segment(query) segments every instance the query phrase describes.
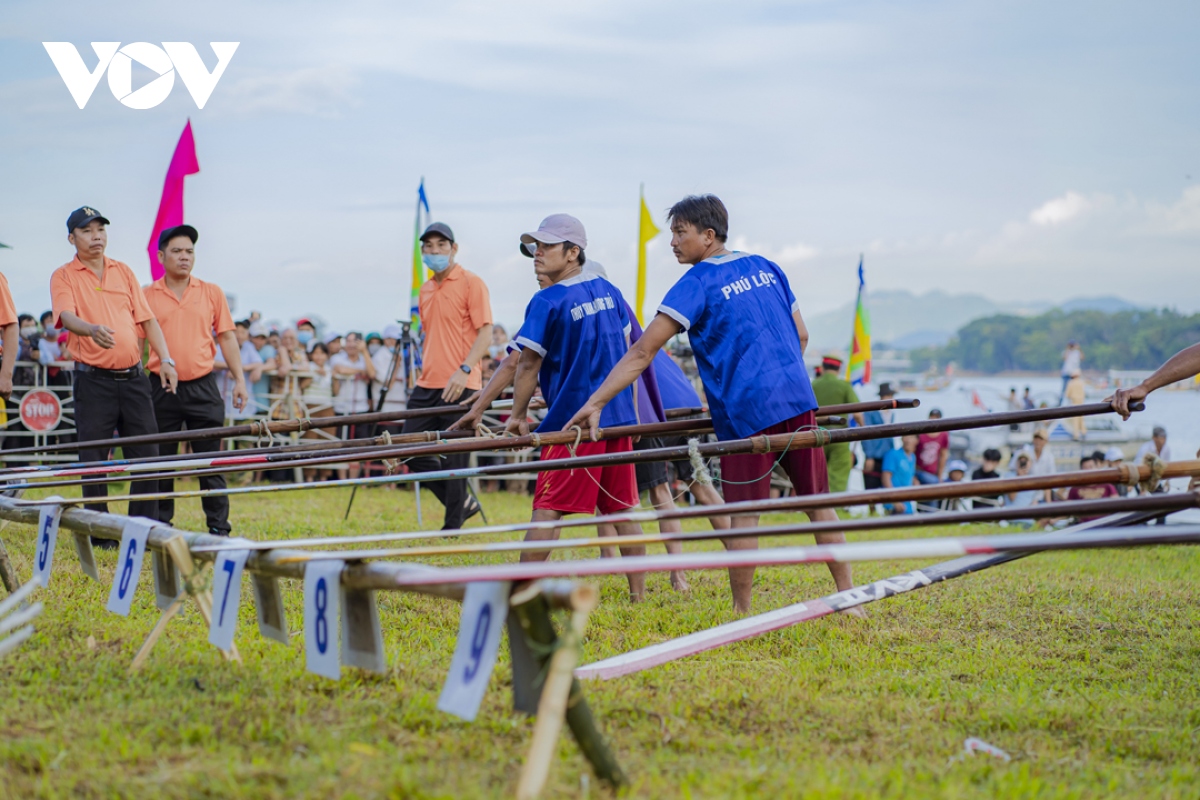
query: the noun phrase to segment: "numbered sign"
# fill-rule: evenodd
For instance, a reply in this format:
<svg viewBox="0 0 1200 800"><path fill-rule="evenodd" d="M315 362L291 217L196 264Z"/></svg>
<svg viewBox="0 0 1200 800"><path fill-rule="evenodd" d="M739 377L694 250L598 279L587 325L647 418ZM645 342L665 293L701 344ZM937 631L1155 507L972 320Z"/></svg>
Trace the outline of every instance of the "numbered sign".
<svg viewBox="0 0 1200 800"><path fill-rule="evenodd" d="M250 577L254 591L258 625L260 633L263 637L277 641L285 645L289 643L289 634L283 610L282 595L278 579L274 576L253 572Z"/></svg>
<svg viewBox="0 0 1200 800"><path fill-rule="evenodd" d="M238 620L243 569L249 554L249 550L219 551L214 567L213 606L210 630L208 639L211 644L224 651L231 651Z"/></svg>
<svg viewBox="0 0 1200 800"><path fill-rule="evenodd" d="M63 507L58 505L40 506L34 562L34 578L45 587L49 584L54 552L57 540L58 530Z"/></svg>
<svg viewBox="0 0 1200 800"><path fill-rule="evenodd" d="M107 605L108 610L122 616L128 616L140 576L150 530L156 523L150 520L138 518L130 518L124 523L115 573Z"/></svg>
<svg viewBox="0 0 1200 800"><path fill-rule="evenodd" d="M339 639L340 574L343 568L343 562L339 560L309 562L306 566L304 584L304 620L306 667L311 672L334 679L339 679L341 669Z"/></svg>
<svg viewBox="0 0 1200 800"><path fill-rule="evenodd" d="M476 717L496 661L500 638L507 617L510 586L509 582L469 583L464 597L455 652L438 704L439 709L471 722Z"/></svg>
<svg viewBox="0 0 1200 800"><path fill-rule="evenodd" d="M152 569L154 581L156 607L162 610L168 609L183 590L181 578L177 568L168 552L164 550L157 550L152 553Z"/></svg>
<svg viewBox="0 0 1200 800"><path fill-rule="evenodd" d="M342 661L346 665L382 674L387 672L375 592L371 590L347 589L343 586L342 597Z"/></svg>

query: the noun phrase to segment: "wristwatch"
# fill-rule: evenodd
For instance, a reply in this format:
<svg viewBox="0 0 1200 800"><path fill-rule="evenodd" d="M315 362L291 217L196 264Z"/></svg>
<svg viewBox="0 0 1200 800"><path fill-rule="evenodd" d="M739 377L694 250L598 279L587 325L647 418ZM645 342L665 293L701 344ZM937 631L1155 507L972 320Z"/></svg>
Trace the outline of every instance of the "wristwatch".
<svg viewBox="0 0 1200 800"><path fill-rule="evenodd" d="M174 359L170 357L167 358L163 359L162 358L161 363L168 365L172 367L176 367L176 363Z"/></svg>
<svg viewBox="0 0 1200 800"><path fill-rule="evenodd" d="M465 374L470 375L472 372L472 368L465 364L461 364L460 368Z"/></svg>

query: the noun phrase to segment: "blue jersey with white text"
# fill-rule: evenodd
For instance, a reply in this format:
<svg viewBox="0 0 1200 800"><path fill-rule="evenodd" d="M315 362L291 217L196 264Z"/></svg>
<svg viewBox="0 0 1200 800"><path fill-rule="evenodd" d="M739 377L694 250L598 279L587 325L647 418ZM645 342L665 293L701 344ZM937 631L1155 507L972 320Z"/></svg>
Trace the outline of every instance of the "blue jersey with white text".
<svg viewBox="0 0 1200 800"><path fill-rule="evenodd" d="M586 402L628 350L627 337L631 329L625 301L618 288L596 274L585 272L536 292L527 307L524 321L515 338L518 347L531 349L543 357L538 379L548 412L539 427L540 431L558 431ZM637 424L632 390L626 387L601 412L600 424L604 427Z"/></svg>
<svg viewBox="0 0 1200 800"><path fill-rule="evenodd" d="M736 252L703 261L693 266L667 293L658 311L671 317L687 331L705 390L718 439L744 438L818 407L804 364L792 312L799 307L783 271L776 264L758 255Z"/></svg>

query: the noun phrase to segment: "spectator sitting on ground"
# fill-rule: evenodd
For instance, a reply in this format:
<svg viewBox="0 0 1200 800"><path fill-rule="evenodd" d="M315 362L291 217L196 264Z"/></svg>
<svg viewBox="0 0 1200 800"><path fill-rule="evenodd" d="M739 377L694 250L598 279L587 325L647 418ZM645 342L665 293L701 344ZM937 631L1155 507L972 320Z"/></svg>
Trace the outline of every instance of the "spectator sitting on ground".
<svg viewBox="0 0 1200 800"><path fill-rule="evenodd" d="M1118 496L1118 492L1115 486L1110 483L1082 486L1072 486L1067 493L1067 500L1098 500ZM1084 455L1081 459L1080 464L1081 470L1096 470L1103 466L1103 454L1098 452ZM1080 517L1079 522L1087 522L1102 517L1102 514Z"/></svg>
<svg viewBox="0 0 1200 800"><path fill-rule="evenodd" d="M971 480L975 481L997 479L1001 477L997 470L1002 457L1000 451L994 448L987 448L983 454L983 463L971 473ZM973 499L972 509L981 509L995 507L1001 505L1001 495L994 494L992 495L981 495Z"/></svg>
<svg viewBox="0 0 1200 800"><path fill-rule="evenodd" d="M916 452L919 442L918 435L906 435L902 437L902 447L888 452L884 457L882 467L882 483L884 488L902 488L914 485L914 477L916 469ZM913 514L913 503L884 504L885 510L891 514Z"/></svg>
<svg viewBox="0 0 1200 800"><path fill-rule="evenodd" d="M1041 490L1033 489L1006 493L1004 505L1008 507L1030 507L1038 504L1043 501L1046 493ZM1017 456L1015 473L1010 473L1009 477L1029 477L1032 473L1033 462L1028 454L1022 453ZM1012 524L1027 528L1035 526L1035 521L1030 519L1012 521Z"/></svg>
<svg viewBox="0 0 1200 800"><path fill-rule="evenodd" d="M1124 463L1124 455L1120 447L1112 446L1104 454L1104 461L1106 466L1110 468L1118 467ZM1129 487L1124 482L1116 486L1119 496L1124 497L1128 496Z"/></svg>
<svg viewBox="0 0 1200 800"><path fill-rule="evenodd" d="M959 483L964 481L968 467L966 463L959 459L949 460L946 466L946 483ZM945 498L936 502L937 508L943 511L957 511L966 510L966 502L964 498Z"/></svg>
<svg viewBox="0 0 1200 800"><path fill-rule="evenodd" d="M1133 463L1139 467L1144 466L1146 455L1153 455L1165 462L1171 462L1171 450L1167 442L1167 432L1163 426L1154 426L1151 441L1145 443L1138 449ZM1166 490L1167 482L1161 482L1151 493L1157 493Z"/></svg>
<svg viewBox="0 0 1200 800"><path fill-rule="evenodd" d="M945 467L949 457L949 434L943 431L939 433L921 434L919 438L919 444L917 452L917 467L916 478L920 484L935 484L940 482L945 474ZM929 411L929 420L942 419L942 412L936 408Z"/></svg>

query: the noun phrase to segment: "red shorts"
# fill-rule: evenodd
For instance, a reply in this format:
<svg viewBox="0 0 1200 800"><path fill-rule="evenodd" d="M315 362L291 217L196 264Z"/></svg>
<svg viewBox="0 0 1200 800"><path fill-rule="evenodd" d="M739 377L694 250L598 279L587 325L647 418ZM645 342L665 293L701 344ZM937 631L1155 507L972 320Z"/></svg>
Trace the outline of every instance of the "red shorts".
<svg viewBox="0 0 1200 800"><path fill-rule="evenodd" d="M770 474L777 459L791 481L797 495L808 495L828 493L828 476L823 448L816 447L791 450L785 453L745 454L721 457L722 494L726 502L733 502L768 499L770 490ZM763 430L756 435L788 434L801 429L815 428L815 413L810 411Z"/></svg>
<svg viewBox="0 0 1200 800"><path fill-rule="evenodd" d="M537 479L533 505L533 509L547 509L565 513L595 514L598 509L601 514L617 513L639 505L634 465L630 463L603 467L540 472ZM575 450L577 457L613 453L626 453L634 450L631 437L598 441L582 441ZM547 461L571 458L568 449L565 445L548 445L542 448L541 461Z"/></svg>

